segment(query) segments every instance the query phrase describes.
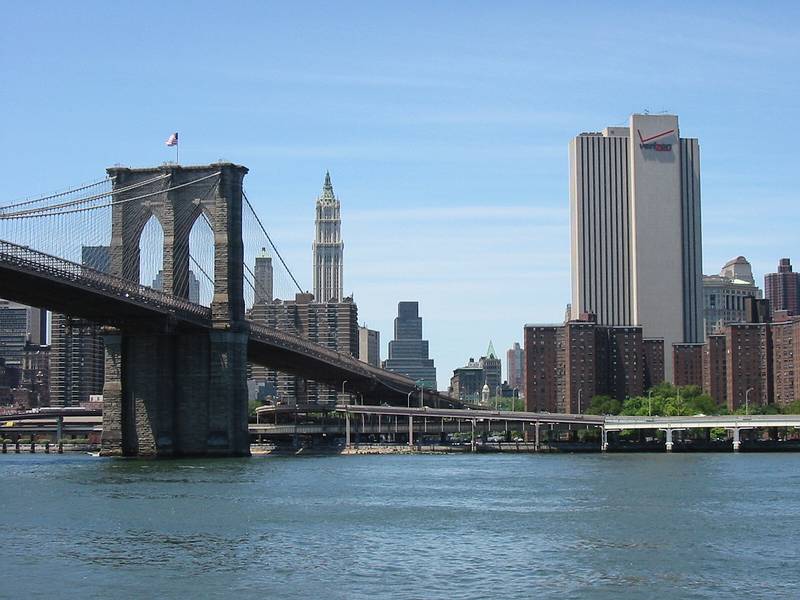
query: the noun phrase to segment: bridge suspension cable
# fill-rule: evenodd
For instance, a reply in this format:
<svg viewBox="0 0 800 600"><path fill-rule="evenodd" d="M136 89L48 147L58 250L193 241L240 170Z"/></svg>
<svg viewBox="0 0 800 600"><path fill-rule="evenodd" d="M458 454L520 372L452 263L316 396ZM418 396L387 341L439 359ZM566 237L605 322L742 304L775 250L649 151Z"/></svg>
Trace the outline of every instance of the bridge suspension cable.
<svg viewBox="0 0 800 600"><path fill-rule="evenodd" d="M113 182L114 177L107 177L101 180L63 191L51 194L6 205L0 206L0 210L4 210L17 207L30 205L69 195L108 183Z"/></svg>

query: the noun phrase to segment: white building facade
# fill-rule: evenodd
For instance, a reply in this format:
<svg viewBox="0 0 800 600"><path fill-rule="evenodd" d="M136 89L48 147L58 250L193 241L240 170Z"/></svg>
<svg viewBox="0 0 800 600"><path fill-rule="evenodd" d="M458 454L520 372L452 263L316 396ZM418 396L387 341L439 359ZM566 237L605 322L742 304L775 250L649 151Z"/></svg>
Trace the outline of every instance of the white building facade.
<svg viewBox="0 0 800 600"><path fill-rule="evenodd" d="M641 325L645 338L664 338L665 352L675 343L693 343L703 341L702 269L699 146L697 139L680 138L677 115L635 115L630 116L629 127L609 127L600 133L582 133L570 142L570 181L572 284L571 318L576 319L583 313L594 313L600 325ZM672 379L671 366L667 360L665 377Z"/></svg>

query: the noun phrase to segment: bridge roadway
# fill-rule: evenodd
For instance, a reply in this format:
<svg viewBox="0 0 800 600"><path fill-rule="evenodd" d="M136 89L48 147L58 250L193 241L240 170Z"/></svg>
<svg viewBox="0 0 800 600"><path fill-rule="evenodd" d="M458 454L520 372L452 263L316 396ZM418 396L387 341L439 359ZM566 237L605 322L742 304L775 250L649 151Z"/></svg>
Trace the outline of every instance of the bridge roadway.
<svg viewBox="0 0 800 600"><path fill-rule="evenodd" d="M50 255L0 239L0 286L6 299L115 327L130 327L139 324L151 327L153 322L178 330L212 329L211 309L165 293ZM249 328L248 361L341 388L348 392L376 395L393 402L405 401L408 392L415 390L415 380L370 365L352 357L308 341L297 336L249 321L245 324ZM462 402L429 390L425 394L426 402L440 406L463 406Z"/></svg>

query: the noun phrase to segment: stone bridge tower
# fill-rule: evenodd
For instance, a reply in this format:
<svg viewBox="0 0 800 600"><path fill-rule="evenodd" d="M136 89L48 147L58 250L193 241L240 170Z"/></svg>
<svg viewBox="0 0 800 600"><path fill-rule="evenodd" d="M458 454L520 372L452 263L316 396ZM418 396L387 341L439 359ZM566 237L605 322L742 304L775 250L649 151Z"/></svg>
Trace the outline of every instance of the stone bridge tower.
<svg viewBox="0 0 800 600"><path fill-rule="evenodd" d="M196 455L249 455L246 376L248 332L245 315L243 291L242 182L247 169L227 162L201 166L182 166L169 164L153 168L135 169L116 167L108 169L115 190L110 251L110 274L140 283L140 238L147 221L154 215L163 228L163 292L189 301L189 235L197 219L206 217L214 233L214 283L210 328L179 325L171 319L121 322L105 336L106 352L102 454L109 455L173 456ZM146 186L126 191L131 184L151 181Z"/></svg>

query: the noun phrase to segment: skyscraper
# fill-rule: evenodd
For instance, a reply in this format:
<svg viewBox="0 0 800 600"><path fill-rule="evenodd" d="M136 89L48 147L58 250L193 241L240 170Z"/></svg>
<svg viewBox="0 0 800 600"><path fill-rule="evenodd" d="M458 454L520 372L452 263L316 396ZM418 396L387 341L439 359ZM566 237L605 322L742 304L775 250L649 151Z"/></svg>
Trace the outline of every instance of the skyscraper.
<svg viewBox="0 0 800 600"><path fill-rule="evenodd" d="M779 311L785 310L790 315L800 315L800 273L794 272L789 258L782 258L779 262L777 273L770 273L765 276L765 285L766 299L770 300L772 311Z"/></svg>
<svg viewBox="0 0 800 600"><path fill-rule="evenodd" d="M312 246L314 258L313 273L314 298L316 302L340 302L343 298L343 249L344 245L341 239L340 201L335 197L329 173L326 172L322 195L317 198L316 207L316 236Z"/></svg>
<svg viewBox="0 0 800 600"><path fill-rule="evenodd" d="M383 368L401 374L418 381L427 389L437 389L436 372L433 359L429 359L429 349L427 340L422 339L422 320L419 316L419 309L418 302L407 301L398 303L398 314L394 322L394 340L389 342L389 357L383 363Z"/></svg>
<svg viewBox="0 0 800 600"><path fill-rule="evenodd" d="M254 281L255 294L254 303L271 302L273 299L273 271L272 258L267 254L266 249L262 247L260 254L256 256L254 270Z"/></svg>
<svg viewBox="0 0 800 600"><path fill-rule="evenodd" d="M642 325L645 338L663 338L665 348L671 348L673 343L698 342L703 340L701 250L699 145L697 139L680 138L677 115L635 115L630 116L629 127L608 127L601 133L582 133L570 142L570 183L572 282L572 319L593 312L601 325ZM666 360L667 378L671 379L672 362Z"/></svg>

